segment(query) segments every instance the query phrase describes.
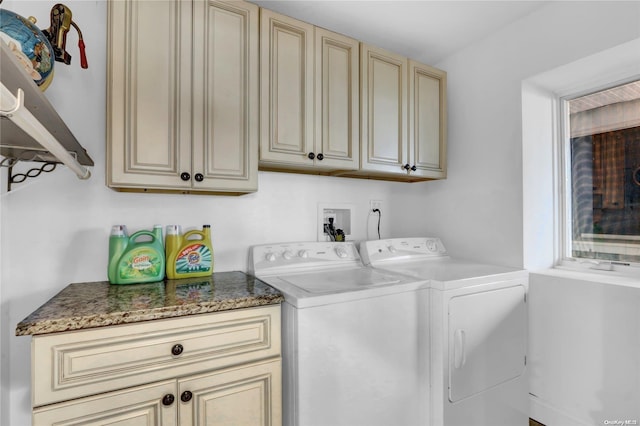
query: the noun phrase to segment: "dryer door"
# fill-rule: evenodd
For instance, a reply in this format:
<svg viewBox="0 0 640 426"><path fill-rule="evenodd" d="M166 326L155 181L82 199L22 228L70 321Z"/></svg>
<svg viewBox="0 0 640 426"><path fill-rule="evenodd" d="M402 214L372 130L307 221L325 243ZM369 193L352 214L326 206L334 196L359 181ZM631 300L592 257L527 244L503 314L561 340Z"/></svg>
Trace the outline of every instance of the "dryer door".
<svg viewBox="0 0 640 426"><path fill-rule="evenodd" d="M449 401L456 402L521 375L525 366L527 335L525 297L525 288L521 284L516 286L453 297L449 300L448 313L449 381Z"/></svg>

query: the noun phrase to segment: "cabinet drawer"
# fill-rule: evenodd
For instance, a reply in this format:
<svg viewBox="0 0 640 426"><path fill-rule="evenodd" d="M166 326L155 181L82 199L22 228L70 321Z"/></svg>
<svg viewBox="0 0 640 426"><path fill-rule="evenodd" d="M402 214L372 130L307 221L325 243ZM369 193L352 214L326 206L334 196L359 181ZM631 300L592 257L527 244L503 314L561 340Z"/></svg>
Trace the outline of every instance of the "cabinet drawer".
<svg viewBox="0 0 640 426"><path fill-rule="evenodd" d="M174 319L156 320L141 323L113 326L34 337L32 341L32 372L33 406L37 406L200 372L280 355L280 305L189 316Z"/></svg>

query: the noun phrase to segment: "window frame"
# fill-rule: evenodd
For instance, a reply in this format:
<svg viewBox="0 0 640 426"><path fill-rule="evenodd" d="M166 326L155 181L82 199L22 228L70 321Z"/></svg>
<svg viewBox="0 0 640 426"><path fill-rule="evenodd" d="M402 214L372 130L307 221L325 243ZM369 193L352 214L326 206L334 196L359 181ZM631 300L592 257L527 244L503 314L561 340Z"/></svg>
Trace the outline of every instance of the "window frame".
<svg viewBox="0 0 640 426"><path fill-rule="evenodd" d="M573 226L571 208L572 210L571 149L570 122L568 109L570 101L582 97L636 81L640 81L640 74L621 79L607 82L594 86L556 95L557 137L558 144L556 148L558 180L558 195L559 205L558 242L559 254L556 267L582 271L618 273L623 275L640 276L640 262L616 261L575 257L571 255L572 249L572 230Z"/></svg>

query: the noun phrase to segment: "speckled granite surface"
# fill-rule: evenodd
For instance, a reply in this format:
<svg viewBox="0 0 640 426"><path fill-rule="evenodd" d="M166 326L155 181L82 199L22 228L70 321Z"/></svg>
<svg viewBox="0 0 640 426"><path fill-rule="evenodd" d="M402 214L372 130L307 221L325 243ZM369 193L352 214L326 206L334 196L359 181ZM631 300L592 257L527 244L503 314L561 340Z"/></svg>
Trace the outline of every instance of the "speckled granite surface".
<svg viewBox="0 0 640 426"><path fill-rule="evenodd" d="M42 334L167 318L281 303L285 299L279 291L259 280L240 272L219 272L208 278L197 278L178 280L168 280L157 283L125 285L112 285L107 282L73 283L68 286L18 324L16 330L16 336Z"/></svg>

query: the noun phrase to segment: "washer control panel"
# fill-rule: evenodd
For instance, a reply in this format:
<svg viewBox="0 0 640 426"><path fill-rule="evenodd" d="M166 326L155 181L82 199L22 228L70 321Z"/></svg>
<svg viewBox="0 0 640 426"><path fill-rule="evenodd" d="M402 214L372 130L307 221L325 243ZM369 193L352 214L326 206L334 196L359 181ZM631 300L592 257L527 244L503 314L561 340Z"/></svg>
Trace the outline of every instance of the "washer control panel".
<svg viewBox="0 0 640 426"><path fill-rule="evenodd" d="M353 242L301 242L297 243L289 243L262 245L251 247L251 253L250 265L256 273L264 273L282 271L293 271L297 269L305 269L335 267L355 265L362 265L359 254Z"/></svg>
<svg viewBox="0 0 640 426"><path fill-rule="evenodd" d="M446 249L439 238L431 237L425 238L400 238L364 241L360 245L360 253L362 260L365 265L374 264L379 262L405 260L415 260L419 258L426 258L447 257Z"/></svg>

